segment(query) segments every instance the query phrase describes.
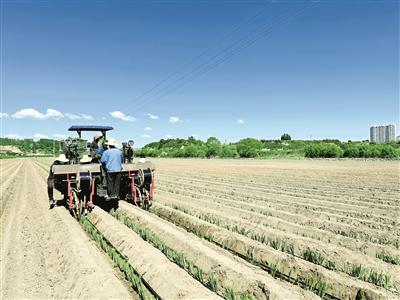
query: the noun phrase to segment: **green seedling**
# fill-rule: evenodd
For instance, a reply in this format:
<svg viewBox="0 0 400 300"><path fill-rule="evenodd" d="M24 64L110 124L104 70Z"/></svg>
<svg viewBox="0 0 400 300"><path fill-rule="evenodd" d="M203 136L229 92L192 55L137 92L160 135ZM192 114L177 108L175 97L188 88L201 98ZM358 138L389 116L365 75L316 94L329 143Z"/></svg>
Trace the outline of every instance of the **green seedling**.
<svg viewBox="0 0 400 300"><path fill-rule="evenodd" d="M382 251L377 253L376 252L376 257L388 263L396 265L400 265L400 257L398 256L393 256L388 253L384 251Z"/></svg>
<svg viewBox="0 0 400 300"><path fill-rule="evenodd" d="M138 294L141 299L157 299L152 295L145 292L142 281L140 277L127 261L112 245L108 243L98 230L85 218L81 218L81 222L83 227L97 243L101 249L107 253L113 261L124 274L128 281L131 282L132 287Z"/></svg>

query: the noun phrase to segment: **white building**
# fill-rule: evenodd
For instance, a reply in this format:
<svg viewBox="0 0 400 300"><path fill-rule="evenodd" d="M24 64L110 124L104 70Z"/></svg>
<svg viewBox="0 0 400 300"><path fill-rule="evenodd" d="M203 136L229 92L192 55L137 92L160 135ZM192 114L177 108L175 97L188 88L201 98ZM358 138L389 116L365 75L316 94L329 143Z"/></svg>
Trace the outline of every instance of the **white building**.
<svg viewBox="0 0 400 300"><path fill-rule="evenodd" d="M396 140L395 133L395 126L391 124L387 125L374 126L370 127L370 142L379 143L388 143Z"/></svg>

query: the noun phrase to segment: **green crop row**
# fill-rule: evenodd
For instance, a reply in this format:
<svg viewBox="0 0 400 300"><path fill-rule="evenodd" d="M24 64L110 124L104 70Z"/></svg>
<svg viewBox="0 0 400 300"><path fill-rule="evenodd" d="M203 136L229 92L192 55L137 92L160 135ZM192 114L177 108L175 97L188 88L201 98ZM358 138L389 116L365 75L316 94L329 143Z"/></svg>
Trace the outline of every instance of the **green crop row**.
<svg viewBox="0 0 400 300"><path fill-rule="evenodd" d="M103 251L105 251L121 271L125 274L126 278L131 284L134 290L137 292L141 299L157 299L153 295L147 292L144 287L140 276L136 272L125 258L112 246L96 228L86 217L82 217L80 221L83 227L97 243Z"/></svg>
<svg viewBox="0 0 400 300"><path fill-rule="evenodd" d="M382 251L377 253L376 252L376 257L388 263L396 265L400 265L400 257L398 256L393 256L388 253L384 251Z"/></svg>
<svg viewBox="0 0 400 300"><path fill-rule="evenodd" d="M224 289L220 287L220 283L217 275L211 271L207 273L192 261L185 256L184 253L176 251L176 250L168 246L158 237L124 214L123 214L113 210L109 213L114 217L136 233L144 240L148 242L158 249L169 259L186 271L193 277L212 291L217 293L229 300L249 300L253 299L252 295L245 292L234 292L233 288L228 287Z"/></svg>
<svg viewBox="0 0 400 300"><path fill-rule="evenodd" d="M366 267L364 267L360 264L348 264L346 270L345 270L349 275L374 284L381 287L388 288L393 287L390 276L374 269Z"/></svg>
<svg viewBox="0 0 400 300"><path fill-rule="evenodd" d="M256 260L253 253L254 249L251 247L247 247L246 254L243 258L255 265L260 266L266 271L276 278L277 277L290 282L296 285L300 285L300 286L313 292L319 296L324 297L328 288L328 284L317 277L319 276L308 277L303 280L298 277L293 279L290 275L286 276L281 270L279 264L271 265L266 265L260 261ZM206 239L211 242L215 242L218 246L220 244L215 241L213 235L205 235L202 231L202 229L196 226L192 228L185 228L199 237ZM164 216L156 210L151 211L163 219ZM223 249L228 249L227 245L220 245ZM242 299L248 299L246 298L239 298ZM186 214L190 214L187 211ZM241 257L243 256L238 253ZM175 223L178 225L180 223Z"/></svg>
<svg viewBox="0 0 400 300"><path fill-rule="evenodd" d="M344 272L349 275L385 288L390 288L394 287L391 276L371 268L346 263L344 268L338 268L336 261L327 259L325 256L318 252L307 247L306 249L301 251L300 257L310 262L324 267L330 270L335 270ZM279 251L285 252L295 256L294 245L282 239L266 237L264 234L255 233L250 229L238 226L237 224L233 225L226 224L218 218L210 214L191 214L185 207L174 205L170 206L175 209L196 217L207 222L227 229L267 245ZM396 259L389 256L385 256L386 259ZM253 259L250 255L249 258L252 262ZM360 268L360 272L356 271Z"/></svg>
<svg viewBox="0 0 400 300"><path fill-rule="evenodd" d="M377 243L381 245L394 245L398 249L400 249L400 240L395 240L382 236L377 237L372 235L366 234L362 232L352 231L354 230L347 231L339 230L335 230L334 233L342 236L347 237L354 239L360 239L364 241L368 241L373 243ZM159 187L160 190L169 192L170 193L178 194L194 198L200 199L202 195L193 195L192 192L175 190L171 188L165 189ZM266 216L273 216L271 212L260 209L241 207L244 209L252 212L256 212L262 214ZM172 207L175 209L185 212L185 208L179 205L173 204L178 208ZM307 236L313 239L320 240L322 239L318 236L311 235L313 236ZM267 224L263 224L268 227L273 228ZM216 202L221 203L219 200L215 200ZM274 217L279 217L278 215Z"/></svg>

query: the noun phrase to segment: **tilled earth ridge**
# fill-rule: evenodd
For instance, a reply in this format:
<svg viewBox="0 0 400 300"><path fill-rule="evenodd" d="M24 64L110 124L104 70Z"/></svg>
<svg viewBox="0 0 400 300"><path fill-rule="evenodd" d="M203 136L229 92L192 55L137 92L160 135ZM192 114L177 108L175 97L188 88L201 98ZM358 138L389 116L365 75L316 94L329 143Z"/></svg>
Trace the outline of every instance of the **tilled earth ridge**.
<svg viewBox="0 0 400 300"><path fill-rule="evenodd" d="M399 188L398 161L270 160L243 160L151 159L157 167L155 206L147 213L121 201L121 208L168 245L202 267L206 273L225 274L217 296L206 284L202 285L175 263L148 241L144 241L121 222L97 208L92 216L96 227L117 250L123 252L132 266L156 290L161 291L165 298L207 298L229 297L224 288L232 285L238 291L248 288L257 299L267 296L277 299L319 298L316 294L284 280L272 276L251 261L245 261L246 247L254 246L256 241L237 233L228 233L241 241L243 249L237 253L224 250L224 245L214 244L185 230L178 222L168 222L156 216L159 203L165 205L172 211L185 210L184 217L195 225L197 217L212 216L213 228L238 225L237 230L243 225L257 234L262 233L294 245L298 255L293 256L270 245L260 244L263 252L288 258L288 262L297 262L307 268L310 274L315 270L325 271L319 266L301 257L301 252L307 246L329 259L336 260L339 267L343 265L345 255L349 262L375 268L380 272L391 275L391 281L398 279L399 265L393 262L400 257L399 225L400 207L397 199ZM1 299L23 298L32 299L66 298L71 299L135 299L139 298L113 264L111 260L88 236L80 225L63 206L48 210L45 180L52 158L2 160L0 165L1 187ZM378 293L357 294L357 297L376 295L380 298L396 299L399 295L372 283L349 276L348 284L374 290ZM170 290L164 285L173 277L185 286L170 284ZM352 293L336 293L352 300L358 291L356 287ZM346 274L335 270L331 278L346 278ZM134 247L135 243L148 250L145 255ZM174 270L174 277L162 270ZM259 252L254 252L254 259L258 260ZM246 279L239 281L242 274ZM158 269L156 261L161 261Z"/></svg>
<svg viewBox="0 0 400 300"><path fill-rule="evenodd" d="M1 202L7 204L1 218L1 299L49 299L53 298L74 299L135 299L139 298L122 281L118 279L116 271L108 260L90 240L64 207L58 207L49 211L47 200L46 185L43 178L44 174L30 160L23 160L20 172L10 174L18 178L16 182L17 187L11 195L6 190L1 193ZM18 160L14 162L16 168L22 162Z"/></svg>

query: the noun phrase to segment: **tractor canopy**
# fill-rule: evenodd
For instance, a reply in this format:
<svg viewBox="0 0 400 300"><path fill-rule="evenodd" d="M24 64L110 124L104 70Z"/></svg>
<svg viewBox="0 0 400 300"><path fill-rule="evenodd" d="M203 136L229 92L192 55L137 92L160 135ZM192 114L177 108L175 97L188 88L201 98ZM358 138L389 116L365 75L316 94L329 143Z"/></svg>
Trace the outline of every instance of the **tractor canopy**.
<svg viewBox="0 0 400 300"><path fill-rule="evenodd" d="M84 131L100 131L105 138L106 136L106 132L110 130L113 130L113 127L109 126L105 126L87 125L73 125L67 130L70 131L76 131L81 139L81 132Z"/></svg>

